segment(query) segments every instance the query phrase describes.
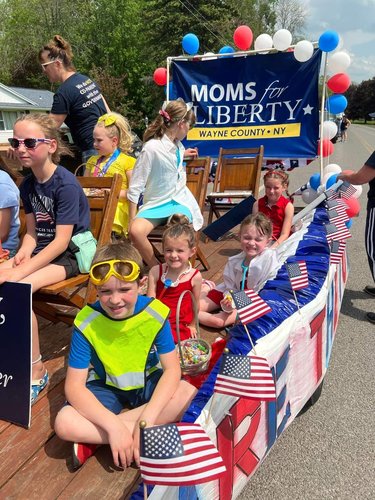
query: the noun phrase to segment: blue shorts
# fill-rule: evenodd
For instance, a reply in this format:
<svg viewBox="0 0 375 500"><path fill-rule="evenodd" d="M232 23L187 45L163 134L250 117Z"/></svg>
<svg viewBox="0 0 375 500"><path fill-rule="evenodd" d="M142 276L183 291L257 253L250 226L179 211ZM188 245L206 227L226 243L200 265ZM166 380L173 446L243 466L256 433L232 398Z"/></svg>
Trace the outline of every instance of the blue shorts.
<svg viewBox="0 0 375 500"><path fill-rule="evenodd" d="M163 373L163 369L157 369L147 378L145 387L128 391L124 391L108 385L102 380L94 380L87 382L86 386L95 396L103 406L115 414L119 414L124 408L136 408L148 402L150 399L160 378Z"/></svg>

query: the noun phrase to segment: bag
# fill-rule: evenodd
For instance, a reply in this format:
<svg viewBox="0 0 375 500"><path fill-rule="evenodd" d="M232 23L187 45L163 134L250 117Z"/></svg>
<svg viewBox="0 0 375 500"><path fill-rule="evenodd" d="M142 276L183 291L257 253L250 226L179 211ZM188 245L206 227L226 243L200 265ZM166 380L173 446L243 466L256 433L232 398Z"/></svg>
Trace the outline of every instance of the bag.
<svg viewBox="0 0 375 500"><path fill-rule="evenodd" d="M97 241L94 237L90 230L72 236L71 241L69 245L69 249L74 253L81 273L85 274L89 273L92 261L94 256L96 252Z"/></svg>

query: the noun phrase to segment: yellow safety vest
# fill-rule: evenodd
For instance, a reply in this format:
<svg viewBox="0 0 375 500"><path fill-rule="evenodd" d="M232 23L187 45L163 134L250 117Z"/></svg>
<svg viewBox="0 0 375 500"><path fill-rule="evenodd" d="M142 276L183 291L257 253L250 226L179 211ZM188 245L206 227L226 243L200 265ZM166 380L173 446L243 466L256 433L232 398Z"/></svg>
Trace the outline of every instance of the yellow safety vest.
<svg viewBox="0 0 375 500"><path fill-rule="evenodd" d="M78 314L75 319L74 324L92 345L104 367L106 374L106 384L113 386L125 391L144 387L146 376L153 372L158 367L153 367L146 372L146 364L148 356L157 335L164 325L169 315L169 308L154 298L143 310L130 317L123 320L114 320L105 316L89 306L85 306Z"/></svg>

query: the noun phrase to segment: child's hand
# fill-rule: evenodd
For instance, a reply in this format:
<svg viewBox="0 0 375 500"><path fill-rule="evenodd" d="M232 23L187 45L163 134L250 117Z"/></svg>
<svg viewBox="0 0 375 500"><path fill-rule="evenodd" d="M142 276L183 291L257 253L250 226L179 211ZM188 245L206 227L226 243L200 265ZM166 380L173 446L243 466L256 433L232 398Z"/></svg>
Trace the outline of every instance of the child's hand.
<svg viewBox="0 0 375 500"><path fill-rule="evenodd" d="M224 299L220 301L220 305L223 311L227 313L231 313L234 310L233 305L231 298L227 297L224 298Z"/></svg>
<svg viewBox="0 0 375 500"><path fill-rule="evenodd" d="M190 331L190 336L193 338L197 338L197 330L195 325L188 325L188 327Z"/></svg>
<svg viewBox="0 0 375 500"><path fill-rule="evenodd" d="M14 257L13 263L13 267L15 267L25 262L30 259L30 256L27 256L24 251L20 250L21 251L18 251Z"/></svg>
<svg viewBox="0 0 375 500"><path fill-rule="evenodd" d="M126 468L126 467L130 466L133 460L133 450L134 446L133 442L133 438L130 432L124 424L118 419L117 424L112 426L111 430L108 433L108 438L109 444L111 448L114 464L118 467Z"/></svg>

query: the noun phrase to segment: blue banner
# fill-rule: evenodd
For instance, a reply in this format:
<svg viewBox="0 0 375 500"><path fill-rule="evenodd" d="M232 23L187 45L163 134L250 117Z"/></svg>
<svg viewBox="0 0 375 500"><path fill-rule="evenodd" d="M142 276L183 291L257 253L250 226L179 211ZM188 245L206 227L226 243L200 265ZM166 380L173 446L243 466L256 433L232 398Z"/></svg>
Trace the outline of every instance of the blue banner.
<svg viewBox="0 0 375 500"><path fill-rule="evenodd" d="M172 62L172 81L170 99L181 97L188 102L193 102L197 120L194 128L190 131L185 142L186 147L198 147L200 156L218 157L219 148L240 148L265 146L265 158L314 158L317 154L317 144L319 132L319 111L318 86L321 57L321 51L316 49L311 59L304 63L298 62L292 52L225 57L208 60L176 60Z"/></svg>

